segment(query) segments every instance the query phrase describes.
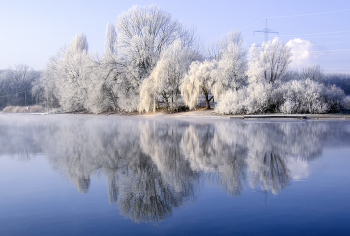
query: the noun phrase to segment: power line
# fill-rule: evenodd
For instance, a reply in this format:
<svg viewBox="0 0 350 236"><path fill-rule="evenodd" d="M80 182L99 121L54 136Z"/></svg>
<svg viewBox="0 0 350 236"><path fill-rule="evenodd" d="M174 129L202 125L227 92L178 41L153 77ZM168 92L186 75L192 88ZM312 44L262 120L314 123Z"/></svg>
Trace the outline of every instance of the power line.
<svg viewBox="0 0 350 236"><path fill-rule="evenodd" d="M284 18L298 17L307 16L317 15L326 14L335 13L339 12L350 11L350 9L342 9L344 10L339 10L324 12L313 13L305 14L296 15L282 16L275 16L263 18L251 24L240 29L240 31L247 28L260 22L267 18L267 19Z"/></svg>
<svg viewBox="0 0 350 236"><path fill-rule="evenodd" d="M243 28L239 29L240 32L242 30L249 27L250 26L254 25L259 22L265 19L261 19L257 21L256 22L249 25Z"/></svg>
<svg viewBox="0 0 350 236"><path fill-rule="evenodd" d="M295 17L308 16L317 15L326 14L335 13L339 12L350 11L350 9L345 9L341 10L331 11L326 12L312 13L308 14L294 15L284 16L280 16L266 17L271 19L274 18L286 18Z"/></svg>
<svg viewBox="0 0 350 236"><path fill-rule="evenodd" d="M317 45L323 45L334 44L341 43L350 42L350 41L338 41L338 42L324 43L320 43L322 44L317 43Z"/></svg>
<svg viewBox="0 0 350 236"><path fill-rule="evenodd" d="M304 37L302 38L311 39L326 38L330 38L345 37L350 37L349 35L344 35L346 36L342 35L337 35L339 36L331 36L317 37ZM291 37L289 36L281 36L280 34L280 37Z"/></svg>
<svg viewBox="0 0 350 236"><path fill-rule="evenodd" d="M344 33L350 32L350 30L346 31L342 31L328 32L322 33L306 34L290 35L280 35L282 38L282 36L287 37L287 36L290 37L301 36L314 35L318 35L329 34Z"/></svg>
<svg viewBox="0 0 350 236"><path fill-rule="evenodd" d="M333 50L321 51L308 51L311 52L339 52L350 51L350 49L341 49L337 50Z"/></svg>
<svg viewBox="0 0 350 236"><path fill-rule="evenodd" d="M323 69L325 71L350 71L349 69L339 69L341 70L337 69L325 69L327 70Z"/></svg>
<svg viewBox="0 0 350 236"><path fill-rule="evenodd" d="M315 51L299 50L292 50L292 52L306 52L312 54L346 54L350 53L350 49L344 49L340 50L331 50L325 51L327 50L321 51Z"/></svg>
<svg viewBox="0 0 350 236"><path fill-rule="evenodd" d="M350 52L350 51L345 51L343 52L320 52L314 53L310 52L310 54L315 55L332 55L330 54L335 55L349 54Z"/></svg>

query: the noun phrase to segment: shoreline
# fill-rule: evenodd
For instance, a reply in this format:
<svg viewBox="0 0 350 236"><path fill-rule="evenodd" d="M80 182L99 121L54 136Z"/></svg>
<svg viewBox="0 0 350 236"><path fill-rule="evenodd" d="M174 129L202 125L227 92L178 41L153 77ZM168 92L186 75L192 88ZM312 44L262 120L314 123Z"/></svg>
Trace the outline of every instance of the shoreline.
<svg viewBox="0 0 350 236"><path fill-rule="evenodd" d="M286 120L295 119L304 120L335 119L350 120L350 113L341 113L319 114L291 114L275 113L271 113L251 115L224 115L218 114L212 109L208 110L202 109L193 110L184 112L171 113L167 113L160 111L154 113L152 112L142 114L136 113L104 113L100 114L80 113L51 113L47 112L37 113L11 113L1 112L2 115L9 114L18 114L41 115L63 115L61 114L70 115L83 115L106 116L121 116L132 117L155 118L178 118L207 119L240 119L245 120L249 119L270 120Z"/></svg>

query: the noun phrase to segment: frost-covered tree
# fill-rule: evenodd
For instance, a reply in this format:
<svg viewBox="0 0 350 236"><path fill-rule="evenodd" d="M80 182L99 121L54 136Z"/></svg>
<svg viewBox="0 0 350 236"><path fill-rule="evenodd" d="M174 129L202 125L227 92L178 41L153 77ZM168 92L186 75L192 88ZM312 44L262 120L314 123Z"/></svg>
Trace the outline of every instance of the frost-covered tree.
<svg viewBox="0 0 350 236"><path fill-rule="evenodd" d="M174 112L179 107L180 87L183 81L186 72L187 72L191 62L199 58L198 54L189 48L186 48L184 43L178 39L168 48L162 52L160 59L149 77L143 81L140 91L140 102L139 111L145 111L147 112L153 108L153 112L160 100L165 102L165 108L169 111Z"/></svg>
<svg viewBox="0 0 350 236"><path fill-rule="evenodd" d="M281 102L281 95L276 91L278 83L279 85L285 76L287 76L287 70L291 60L291 55L290 48L284 44L277 38L272 41L263 43L261 47L257 47L256 45L252 45L250 51L247 74L249 83L245 90L239 93L234 93L230 92L222 97L222 100L229 99L226 101L220 101L217 107L217 111L221 113L257 113L274 112L278 111L279 106ZM245 98L239 97L245 94ZM238 108L233 107L234 105Z"/></svg>
<svg viewBox="0 0 350 236"><path fill-rule="evenodd" d="M88 86L90 83L91 65L92 61L90 56L88 53L88 45L86 37L84 34L78 34L73 40L69 47L61 49L57 55L57 56L51 58L44 71L41 81L41 86L44 86L46 102L56 107L56 100L64 111L76 111L85 110L88 96Z"/></svg>
<svg viewBox="0 0 350 236"><path fill-rule="evenodd" d="M130 9L119 16L117 24L118 42L120 50L124 58L125 72L125 80L122 82L125 83L125 96L135 100L134 104L127 104L134 107L138 106L139 88L143 80L151 74L159 59L162 52L178 39L182 40L186 47L191 47L194 43L195 39L193 31L186 28L182 24L171 18L171 15L154 5L147 6L135 6Z"/></svg>
<svg viewBox="0 0 350 236"><path fill-rule="evenodd" d="M40 78L38 83L36 83L33 89L33 93L35 97L49 108L57 108L60 106L59 101L60 95L57 84L59 80L61 59L62 59L65 50L61 48L56 55L51 57L44 70Z"/></svg>
<svg viewBox="0 0 350 236"><path fill-rule="evenodd" d="M189 72L187 73L181 86L181 93L183 97L185 104L189 106L192 110L199 101L200 95L204 95L206 103L206 108L210 110L210 101L213 100L216 87L217 83L217 76L218 62L214 60L210 61L205 60L204 62L194 61L190 66Z"/></svg>
<svg viewBox="0 0 350 236"><path fill-rule="evenodd" d="M66 52L63 59L62 68L63 75L60 79L59 88L61 97L60 99L60 103L63 109L69 111L80 110L84 110L88 94L87 87L88 86L89 74L90 72L87 64L91 61L88 54L88 46L86 38L84 34L78 34L73 40L70 46Z"/></svg>
<svg viewBox="0 0 350 236"><path fill-rule="evenodd" d="M118 104L120 95L119 91L123 89L120 86L119 80L123 70L118 53L117 46L117 33L114 25L108 23L106 31L106 38L104 56L100 59L95 57L94 63L92 67L92 72L90 76L90 82L88 86L88 90L89 94L88 98L87 107L88 110L94 113L99 113L109 111L113 111L119 108Z"/></svg>
<svg viewBox="0 0 350 236"><path fill-rule="evenodd" d="M88 65L91 61L89 57L88 50L88 45L86 37L84 34L78 34L73 40L72 42L65 52L61 61L57 86L59 91L60 97L59 101L62 108L66 111L78 111L86 109L86 103L88 95L87 87L89 83L89 79L90 69Z"/></svg>
<svg viewBox="0 0 350 236"><path fill-rule="evenodd" d="M274 84L279 81L285 76L287 72L288 66L291 62L291 49L287 45L282 43L278 38L271 41L265 42L259 48L254 44L251 46L249 58L247 75L248 75L250 83L256 83L261 82Z"/></svg>
<svg viewBox="0 0 350 236"><path fill-rule="evenodd" d="M242 95L247 91L241 91L234 93L240 89L244 89L244 86L248 83L246 82L247 62L247 52L243 46L243 41L240 32L232 32L222 39L219 44L214 44L209 48L210 54L210 58L214 58L218 60L218 69L212 73L216 73L216 79L217 81L215 87L214 94L218 103L217 105L221 107L219 109L220 111L223 107L224 111L228 97L232 98L234 97L238 99L233 102L238 106L233 110L239 111L237 110L243 111L242 101L246 98ZM226 97L226 92L228 94ZM232 107L232 104L229 105ZM240 101L238 104L239 99Z"/></svg>
<svg viewBox="0 0 350 236"><path fill-rule="evenodd" d="M319 82L322 82L324 75L321 71L320 66L317 64L314 65L306 68L303 68L301 72L299 74L299 79L304 80L308 79Z"/></svg>
<svg viewBox="0 0 350 236"><path fill-rule="evenodd" d="M226 91L229 89L237 90L244 85L246 81L247 61L246 57L247 53L243 46L243 40L239 32L235 32L230 34L221 42L221 55L218 66L219 76L220 82L221 83L217 84L222 86L222 91Z"/></svg>

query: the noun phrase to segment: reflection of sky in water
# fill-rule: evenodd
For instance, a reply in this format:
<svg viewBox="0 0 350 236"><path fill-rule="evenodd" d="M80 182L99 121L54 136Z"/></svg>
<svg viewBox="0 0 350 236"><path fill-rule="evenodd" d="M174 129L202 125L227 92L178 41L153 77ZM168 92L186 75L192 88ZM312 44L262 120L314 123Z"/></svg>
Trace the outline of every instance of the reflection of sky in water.
<svg viewBox="0 0 350 236"><path fill-rule="evenodd" d="M291 159L289 163L289 169L290 169L293 180L300 180L308 178L310 173L309 167L309 163L307 161L299 159Z"/></svg>
<svg viewBox="0 0 350 236"><path fill-rule="evenodd" d="M0 209L1 235L31 235L46 234L67 235L84 234L91 235L119 233L130 234L191 234L195 233L268 232L273 229L277 234L283 232L298 233L314 229L318 224L318 232L323 233L329 230L350 230L342 221L349 219L350 207L346 197L350 191L348 185L350 178L347 170L350 163L348 156L350 143L350 121L318 121L262 122L223 120L162 120L131 117L77 116L62 115L48 116L1 115L0 120ZM158 222L156 227L152 224L135 224L132 222Z"/></svg>

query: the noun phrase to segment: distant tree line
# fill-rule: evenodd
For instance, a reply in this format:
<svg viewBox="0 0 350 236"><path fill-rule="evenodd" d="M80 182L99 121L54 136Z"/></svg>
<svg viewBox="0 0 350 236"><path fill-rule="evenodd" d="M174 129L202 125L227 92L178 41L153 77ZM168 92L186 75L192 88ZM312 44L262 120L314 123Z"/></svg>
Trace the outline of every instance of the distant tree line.
<svg viewBox="0 0 350 236"><path fill-rule="evenodd" d="M32 69L27 65L20 64L8 69L0 71L0 108L3 108L7 106L27 106L35 104L39 102L33 94L33 87L39 80L41 73Z"/></svg>
<svg viewBox="0 0 350 236"><path fill-rule="evenodd" d="M218 42L206 47L202 46L194 30L173 19L171 15L154 5L146 7L135 6L119 16L116 25L107 24L105 48L104 54L100 56L90 53L85 34L78 34L68 46L60 49L56 56L52 57L38 80L31 82L31 102L37 101L50 108L59 108L66 112L77 111L85 111L96 113L111 111L130 112L134 111L145 112L154 111L159 108L174 112L186 107L194 110L203 98L208 109L214 101L216 111L223 114L244 114L274 112L293 113L322 113L339 111L350 103L350 98L345 95L350 93L350 83L345 75L325 75L317 64L299 71L290 71L291 49L277 38L261 45L252 45L249 50L244 47L243 40L239 32L230 33ZM17 96L20 101L23 106L23 94Z"/></svg>

